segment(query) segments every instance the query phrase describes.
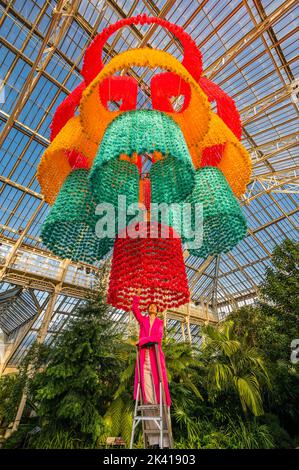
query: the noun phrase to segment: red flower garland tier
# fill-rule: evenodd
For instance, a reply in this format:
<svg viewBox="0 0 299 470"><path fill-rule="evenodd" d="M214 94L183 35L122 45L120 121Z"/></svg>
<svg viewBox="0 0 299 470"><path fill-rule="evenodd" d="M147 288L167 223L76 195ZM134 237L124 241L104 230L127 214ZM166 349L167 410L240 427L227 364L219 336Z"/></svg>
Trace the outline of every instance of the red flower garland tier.
<svg viewBox="0 0 299 470"><path fill-rule="evenodd" d="M156 303L159 312L169 308L179 306L189 301L189 292L183 256L181 240L179 236L172 228L153 222L144 221L137 224L128 226L125 233L119 234L115 241L108 294L108 302L116 307L127 311L131 310L132 303L134 295L139 291L140 302L139 306L141 311L146 311L150 303Z"/></svg>

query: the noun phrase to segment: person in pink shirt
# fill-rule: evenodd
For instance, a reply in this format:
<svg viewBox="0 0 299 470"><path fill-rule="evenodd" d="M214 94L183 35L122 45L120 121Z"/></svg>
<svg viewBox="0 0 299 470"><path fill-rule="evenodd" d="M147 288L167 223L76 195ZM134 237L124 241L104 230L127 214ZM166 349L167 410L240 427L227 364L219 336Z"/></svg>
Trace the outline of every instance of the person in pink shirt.
<svg viewBox="0 0 299 470"><path fill-rule="evenodd" d="M153 303L148 306L148 315L142 315L139 308L139 297L134 295L132 309L133 313L139 324L139 341L136 345L139 347L140 369L140 382L143 400L143 404L156 404L160 403L160 396L159 375L158 366L156 360L155 349L152 343L158 343L158 347L162 374L162 385L167 406L170 407L171 403L166 369L165 358L162 348L162 344L164 325L162 320L157 317L157 306ZM149 445L157 448L159 440L159 433L157 430L157 434L151 434L149 437ZM138 374L137 362L135 372L134 395L135 400L137 396ZM146 425L148 429L158 429L154 422L148 421ZM169 442L167 438L164 439L163 447L169 447Z"/></svg>

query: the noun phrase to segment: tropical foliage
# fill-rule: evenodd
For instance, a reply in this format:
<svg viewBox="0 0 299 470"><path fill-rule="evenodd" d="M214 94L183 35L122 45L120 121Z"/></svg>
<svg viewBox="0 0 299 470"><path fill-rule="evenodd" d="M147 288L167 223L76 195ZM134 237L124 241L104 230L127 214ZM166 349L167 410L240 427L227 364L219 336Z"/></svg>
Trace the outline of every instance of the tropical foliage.
<svg viewBox="0 0 299 470"><path fill-rule="evenodd" d="M163 346L165 352L173 405L171 409L173 431L176 448L288 448L298 446L299 403L299 361L290 360L292 340L298 338L299 244L287 240L273 251L272 267L267 270L264 282L260 287L260 299L256 304L243 307L231 314L226 321L215 327L208 325L202 328L201 347L192 345L188 342L176 342L169 331ZM128 443L132 426L133 401L132 396L135 365L135 337L124 338L114 332L100 288L97 298L89 299L53 346L44 350L36 363L34 377L27 379L28 403L38 416L34 420L25 414L19 430L7 440L5 447L66 448L81 448L105 446L107 436L122 436ZM25 366L20 376L4 376L0 383L0 416L5 426L13 420L24 382ZM141 446L140 438L136 446Z"/></svg>
<svg viewBox="0 0 299 470"><path fill-rule="evenodd" d="M113 332L113 324L107 314L107 307L100 297L86 301L86 305L78 311L78 317L74 319L68 330L61 336L54 348L49 349L45 368L36 374L31 385L31 391L38 405L38 414L40 418L41 431L32 442L37 447L61 448L94 447L99 439L105 431L105 425L103 417L114 390L121 372L121 365L115 353L115 347L120 340L119 336Z"/></svg>

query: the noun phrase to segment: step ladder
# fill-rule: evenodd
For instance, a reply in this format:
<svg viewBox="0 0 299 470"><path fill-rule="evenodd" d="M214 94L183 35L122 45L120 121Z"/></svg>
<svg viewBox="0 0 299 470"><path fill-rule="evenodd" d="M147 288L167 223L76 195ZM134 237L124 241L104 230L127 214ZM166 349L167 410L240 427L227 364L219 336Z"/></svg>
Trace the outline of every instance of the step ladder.
<svg viewBox="0 0 299 470"><path fill-rule="evenodd" d="M169 448L173 448L173 442L171 424L170 411L167 405L163 382L158 343L151 343L150 348L154 348L155 352L156 361L158 368L160 399L160 404L143 404L143 400L140 379L140 360L139 349L137 345L137 367L138 379L132 429L130 444L130 449L133 448L135 433L138 426L141 422L142 426L144 448L149 448L147 437L152 434L159 435L159 448L163 449L164 438L168 436ZM146 429L146 422L151 422L155 424L157 429Z"/></svg>

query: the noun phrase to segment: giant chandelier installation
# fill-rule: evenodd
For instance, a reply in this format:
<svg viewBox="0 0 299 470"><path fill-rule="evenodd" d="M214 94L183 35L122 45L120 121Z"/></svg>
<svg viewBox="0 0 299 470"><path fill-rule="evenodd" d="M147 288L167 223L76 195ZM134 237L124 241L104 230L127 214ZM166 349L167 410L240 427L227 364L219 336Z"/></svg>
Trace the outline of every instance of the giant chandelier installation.
<svg viewBox="0 0 299 470"><path fill-rule="evenodd" d="M41 236L45 245L60 257L91 263L101 259L114 247L107 302L127 311L131 308L133 294L140 290L140 308L145 311L150 302L155 302L160 310L185 304L190 298L181 245L189 238L176 232L175 215L170 212L167 227L160 220L152 221L149 216L150 203L177 203L180 207L186 202L191 204L190 226L195 224L195 203L203 204L203 239L200 248L190 248L189 253L203 258L229 251L246 235L247 226L238 202L250 179L251 165L249 155L240 143L241 133L240 117L233 100L218 86L202 75L202 56L194 41L182 28L165 20L142 15L121 20L103 30L86 50L82 70L83 81L57 108L51 126L51 143L42 157L38 170L38 178L46 201L52 206L42 227ZM184 51L182 63L165 51L146 48L129 50L114 57L104 66L102 59L103 48L108 38L126 25L154 23L168 29L182 44ZM136 109L138 86L136 79L122 73L132 66L164 69L152 77L150 84L152 109ZM146 217L135 226L141 235L133 238L128 235L132 216L126 215L124 228L117 233L119 211L118 196L126 196L126 208L131 204L143 203L147 209ZM116 211L115 226L116 238L97 238L95 228L100 216L96 214L96 205L105 202L112 204ZM148 177L142 179L142 158L144 154L151 156L151 166ZM178 112L173 105L173 97L184 96L183 105ZM120 103L118 111L110 111L108 106L111 101ZM162 232L166 227L170 235L165 239ZM216 113L211 110L211 102L215 105Z"/></svg>

